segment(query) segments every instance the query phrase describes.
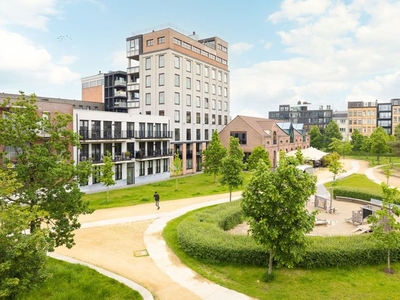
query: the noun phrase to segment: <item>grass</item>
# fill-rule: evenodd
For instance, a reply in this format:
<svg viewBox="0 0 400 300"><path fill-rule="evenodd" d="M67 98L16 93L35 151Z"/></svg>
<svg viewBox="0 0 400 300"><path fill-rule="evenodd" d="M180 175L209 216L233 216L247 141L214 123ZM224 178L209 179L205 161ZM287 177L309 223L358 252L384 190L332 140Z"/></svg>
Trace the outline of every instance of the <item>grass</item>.
<svg viewBox="0 0 400 300"><path fill-rule="evenodd" d="M109 193L109 200L107 203L107 192L102 192L90 194L86 194L82 197L84 201L89 201L91 208L96 209L130 206L153 202L153 195L156 190L160 195L160 201L165 201L204 196L227 193L229 192L228 186L222 186L218 181L214 184L214 176L203 174L197 174L195 175L185 176L171 179L169 180L120 189L110 190ZM245 179L245 184L251 176L251 174L247 172L243 172ZM178 180L178 190L175 190L176 186L176 180ZM243 189L243 186L233 190L236 191Z"/></svg>
<svg viewBox="0 0 400 300"><path fill-rule="evenodd" d="M400 299L400 291L398 287L400 283L400 263L392 263L393 269L399 271L392 276L382 272L386 265L345 268L331 268L307 270L303 269L274 269L275 279L271 282L264 282L263 279L266 273L266 268L247 266L236 266L220 264L205 264L185 254L179 247L176 232L177 225L185 218L194 212L191 212L169 222L162 233L168 245L181 260L185 264L201 275L218 284L256 298L261 299L294 299L298 300L321 299Z"/></svg>
<svg viewBox="0 0 400 300"><path fill-rule="evenodd" d="M371 181L366 175L362 174L353 174L351 175L346 177L342 179L336 180L336 185L332 182L325 183L324 186L329 190L330 187L346 187L357 188L364 191L373 193L374 194L382 194L382 190L380 185Z"/></svg>
<svg viewBox="0 0 400 300"><path fill-rule="evenodd" d="M96 271L81 265L68 263L49 258L48 265L49 272L54 275L36 289L20 295L16 300L35 300L39 299L54 300L74 299L85 300L99 299L104 300L121 300L130 299L135 300L144 299L138 292L115 280L102 275Z"/></svg>

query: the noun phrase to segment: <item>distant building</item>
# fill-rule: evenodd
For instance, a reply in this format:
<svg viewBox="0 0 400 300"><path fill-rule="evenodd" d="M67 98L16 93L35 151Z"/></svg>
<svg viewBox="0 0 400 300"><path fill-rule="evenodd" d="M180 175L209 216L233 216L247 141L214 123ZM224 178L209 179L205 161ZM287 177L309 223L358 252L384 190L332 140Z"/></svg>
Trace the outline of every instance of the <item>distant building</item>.
<svg viewBox="0 0 400 300"><path fill-rule="evenodd" d="M390 136L392 133L392 127L393 129L392 120L392 103L379 103L377 106L377 110L376 125L378 127L382 127Z"/></svg>
<svg viewBox="0 0 400 300"><path fill-rule="evenodd" d="M304 149L310 147L310 139L303 129L301 124L294 124L290 122L281 122L277 120L244 116L239 115L232 120L219 134L222 144L228 148L230 136L238 138L241 147L244 151L246 160L256 146L261 145L269 154L270 161L272 168L276 166L279 157L279 153L281 150L288 152L295 150L298 148Z"/></svg>
<svg viewBox="0 0 400 300"><path fill-rule="evenodd" d="M391 99L392 109L392 134L395 134L395 129L400 123L400 99L398 98L394 98L396 99Z"/></svg>
<svg viewBox="0 0 400 300"><path fill-rule="evenodd" d="M354 101L350 101L352 102L348 102L348 117L349 135L351 136L353 132L357 129L361 134L368 136L376 129L377 121L377 107L378 101L372 102Z"/></svg>
<svg viewBox="0 0 400 300"><path fill-rule="evenodd" d="M309 131L313 125L318 126L323 133L325 128L332 120L332 110L329 104L325 108L321 105L318 110L309 110L308 107L309 103L306 102L300 103L299 101L298 106L283 105L279 105L279 111L273 111L269 112L269 119L280 120L295 123L303 124L304 130Z"/></svg>
<svg viewBox="0 0 400 300"><path fill-rule="evenodd" d="M349 139L348 124L348 116L347 111L334 111L332 115L332 120L336 122L339 128L339 130L343 137L343 140L347 140Z"/></svg>

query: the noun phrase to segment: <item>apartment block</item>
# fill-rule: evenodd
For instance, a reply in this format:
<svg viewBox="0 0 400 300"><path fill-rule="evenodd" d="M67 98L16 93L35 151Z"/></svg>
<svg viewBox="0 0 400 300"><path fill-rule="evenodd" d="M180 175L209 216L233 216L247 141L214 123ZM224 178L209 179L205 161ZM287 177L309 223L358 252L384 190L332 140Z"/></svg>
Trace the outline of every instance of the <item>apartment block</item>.
<svg viewBox="0 0 400 300"><path fill-rule="evenodd" d="M350 136L349 137L348 124L348 115L347 111L334 111L332 115L332 120L338 124L339 130L343 137L343 140L349 140Z"/></svg>
<svg viewBox="0 0 400 300"><path fill-rule="evenodd" d="M377 109L378 101L372 102L354 101L350 101L352 102L348 102L348 121L349 135L353 134L353 131L357 129L361 134L368 136L376 129L377 123Z"/></svg>
<svg viewBox="0 0 400 300"><path fill-rule="evenodd" d="M126 46L128 62L127 73L127 109L129 114L140 114L148 116L167 116L172 121L170 125L173 135L171 146L173 153L179 153L182 160L184 174L193 173L201 170L201 151L206 148L214 130L221 131L228 123L230 119L228 52L228 43L217 37L200 39L196 33L185 34L171 28L165 28L136 34L126 39Z"/></svg>
<svg viewBox="0 0 400 300"><path fill-rule="evenodd" d="M391 99L392 109L392 134L396 133L395 132L395 129L398 125L400 122L400 99L398 98L394 98L396 99Z"/></svg>

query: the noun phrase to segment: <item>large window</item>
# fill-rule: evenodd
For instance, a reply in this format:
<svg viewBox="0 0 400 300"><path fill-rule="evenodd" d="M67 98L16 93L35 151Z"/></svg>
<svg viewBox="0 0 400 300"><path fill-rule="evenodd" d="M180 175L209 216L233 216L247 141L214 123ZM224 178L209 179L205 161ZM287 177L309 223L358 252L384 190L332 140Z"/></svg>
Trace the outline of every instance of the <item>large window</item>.
<svg viewBox="0 0 400 300"><path fill-rule="evenodd" d="M159 104L165 104L165 93L163 92L159 92Z"/></svg>
<svg viewBox="0 0 400 300"><path fill-rule="evenodd" d="M178 56L174 56L174 67L178 69L180 68L180 58Z"/></svg>
<svg viewBox="0 0 400 300"><path fill-rule="evenodd" d="M153 174L153 162L154 161L150 160L148 162L148 170L147 174L149 175Z"/></svg>
<svg viewBox="0 0 400 300"><path fill-rule="evenodd" d="M175 93L174 98L174 102L176 105L180 105L180 93L176 92Z"/></svg>
<svg viewBox="0 0 400 300"><path fill-rule="evenodd" d="M159 86L164 86L165 82L165 75L164 73L160 73L159 76Z"/></svg>
<svg viewBox="0 0 400 300"><path fill-rule="evenodd" d="M115 179L117 180L121 180L122 178L122 164L116 164L115 167Z"/></svg>
<svg viewBox="0 0 400 300"><path fill-rule="evenodd" d="M230 132L230 136L232 136L239 139L239 144L244 145L248 144L247 143L247 133L245 132Z"/></svg>
<svg viewBox="0 0 400 300"><path fill-rule="evenodd" d="M151 87L151 76L149 75L148 74L145 78L146 87Z"/></svg>
<svg viewBox="0 0 400 300"><path fill-rule="evenodd" d="M159 63L159 68L163 68L165 65L165 56L163 55L159 55L158 61Z"/></svg>
<svg viewBox="0 0 400 300"><path fill-rule="evenodd" d="M191 72L191 66L192 62L188 60L186 60L186 70L187 72Z"/></svg>
<svg viewBox="0 0 400 300"><path fill-rule="evenodd" d="M191 129L186 129L186 140L189 141L191 140Z"/></svg>
<svg viewBox="0 0 400 300"><path fill-rule="evenodd" d="M191 79L192 78L188 77L186 79L186 87L187 89L191 89Z"/></svg>
<svg viewBox="0 0 400 300"><path fill-rule="evenodd" d="M196 124L200 124L201 122L201 115L198 111L196 114Z"/></svg>
<svg viewBox="0 0 400 300"><path fill-rule="evenodd" d="M180 141L180 130L179 128L175 128L174 133L174 140L176 141Z"/></svg>
<svg viewBox="0 0 400 300"><path fill-rule="evenodd" d="M174 77L174 85L177 87L181 86L180 85L180 76L179 74L175 74Z"/></svg>
<svg viewBox="0 0 400 300"><path fill-rule="evenodd" d="M145 68L146 70L150 70L151 68L151 59L152 58L149 57L145 58Z"/></svg>
<svg viewBox="0 0 400 300"><path fill-rule="evenodd" d="M151 93L146 93L145 96L145 104L147 105L151 105Z"/></svg>
<svg viewBox="0 0 400 300"><path fill-rule="evenodd" d="M209 93L209 83L206 82L204 87L204 91L205 93Z"/></svg>
<svg viewBox="0 0 400 300"><path fill-rule="evenodd" d="M175 123L179 123L180 121L180 111L179 110L175 110L175 111L174 117Z"/></svg>
<svg viewBox="0 0 400 300"><path fill-rule="evenodd" d="M196 64L196 73L197 75L201 75L201 65L197 63Z"/></svg>
<svg viewBox="0 0 400 300"><path fill-rule="evenodd" d="M196 96L196 107L199 108L201 107L201 100L200 96Z"/></svg>
<svg viewBox="0 0 400 300"><path fill-rule="evenodd" d="M191 96L192 95L188 94L186 96L186 104L187 106L191 106Z"/></svg>
<svg viewBox="0 0 400 300"><path fill-rule="evenodd" d="M190 124L191 122L191 113L192 112L188 111L186 113L186 123Z"/></svg>
<svg viewBox="0 0 400 300"><path fill-rule="evenodd" d="M139 163L139 176L144 176L145 174L145 163L146 162L142 161L140 162Z"/></svg>

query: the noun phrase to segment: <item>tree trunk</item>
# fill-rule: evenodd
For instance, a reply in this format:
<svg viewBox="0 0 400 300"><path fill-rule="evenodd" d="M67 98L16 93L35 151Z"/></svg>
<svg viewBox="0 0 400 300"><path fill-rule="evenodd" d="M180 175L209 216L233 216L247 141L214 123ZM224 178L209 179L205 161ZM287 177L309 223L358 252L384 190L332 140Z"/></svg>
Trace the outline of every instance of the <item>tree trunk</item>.
<svg viewBox="0 0 400 300"><path fill-rule="evenodd" d="M230 188L230 195L229 200L231 203L232 190L232 188Z"/></svg>
<svg viewBox="0 0 400 300"><path fill-rule="evenodd" d="M270 249L269 259L268 274L269 275L273 274L272 273L273 261L273 251L274 250Z"/></svg>
<svg viewBox="0 0 400 300"><path fill-rule="evenodd" d="M388 249L387 259L388 269L389 274L391 270L390 259L390 249Z"/></svg>

